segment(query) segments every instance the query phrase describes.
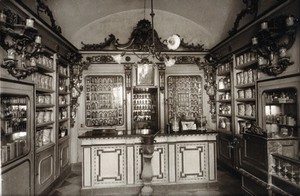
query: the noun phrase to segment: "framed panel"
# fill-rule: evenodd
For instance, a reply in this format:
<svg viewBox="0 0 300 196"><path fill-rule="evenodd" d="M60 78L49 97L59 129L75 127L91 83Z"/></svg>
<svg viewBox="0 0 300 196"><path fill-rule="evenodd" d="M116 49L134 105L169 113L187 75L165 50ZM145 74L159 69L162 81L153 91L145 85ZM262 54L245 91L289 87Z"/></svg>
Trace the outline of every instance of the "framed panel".
<svg viewBox="0 0 300 196"><path fill-rule="evenodd" d="M154 66L151 62L147 61L148 62L144 62L137 64L137 85L140 86L150 86L154 85Z"/></svg>

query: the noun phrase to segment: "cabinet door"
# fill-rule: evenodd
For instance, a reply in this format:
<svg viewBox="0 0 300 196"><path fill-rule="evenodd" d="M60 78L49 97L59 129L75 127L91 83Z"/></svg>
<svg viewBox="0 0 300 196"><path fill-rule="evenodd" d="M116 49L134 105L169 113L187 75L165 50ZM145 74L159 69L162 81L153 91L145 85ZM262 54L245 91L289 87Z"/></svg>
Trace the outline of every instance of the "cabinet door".
<svg viewBox="0 0 300 196"><path fill-rule="evenodd" d="M4 195L25 195L23 196L29 195L27 196L32 195L31 184L31 178L34 177L30 174L33 172L30 167L30 161L26 161L3 173L2 174L2 187L1 194Z"/></svg>
<svg viewBox="0 0 300 196"><path fill-rule="evenodd" d="M54 178L54 146L50 148L49 148L46 150L41 152L36 155L36 165L37 169L36 178L36 193L39 194L44 190L53 182Z"/></svg>
<svg viewBox="0 0 300 196"><path fill-rule="evenodd" d="M234 166L234 146L232 145L233 137L232 135L223 133L219 133L218 142L218 158L220 162L227 165L228 166L233 168Z"/></svg>
<svg viewBox="0 0 300 196"><path fill-rule="evenodd" d="M63 173L65 169L69 166L69 139L68 139L64 141L60 144L59 145L59 151L60 167L60 173Z"/></svg>

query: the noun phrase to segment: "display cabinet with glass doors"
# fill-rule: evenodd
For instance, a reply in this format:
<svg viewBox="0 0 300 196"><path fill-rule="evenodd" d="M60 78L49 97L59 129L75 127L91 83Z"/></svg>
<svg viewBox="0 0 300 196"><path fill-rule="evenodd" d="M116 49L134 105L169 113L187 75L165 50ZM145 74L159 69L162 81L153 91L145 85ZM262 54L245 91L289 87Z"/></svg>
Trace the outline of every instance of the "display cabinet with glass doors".
<svg viewBox="0 0 300 196"><path fill-rule="evenodd" d="M124 87L123 89L124 80L122 76L90 75L85 77L85 125L88 127L103 127L122 126L124 123L124 105L123 101L124 93Z"/></svg>

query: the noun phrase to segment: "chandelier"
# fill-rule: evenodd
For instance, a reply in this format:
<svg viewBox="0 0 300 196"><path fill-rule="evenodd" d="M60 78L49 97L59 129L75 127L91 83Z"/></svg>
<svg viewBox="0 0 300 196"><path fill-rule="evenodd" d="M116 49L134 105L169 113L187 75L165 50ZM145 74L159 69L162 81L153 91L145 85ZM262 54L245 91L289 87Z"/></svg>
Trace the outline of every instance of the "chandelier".
<svg viewBox="0 0 300 196"><path fill-rule="evenodd" d="M151 18L151 22L145 19L139 21L137 26L131 35L133 38L130 43L124 44L125 45L119 44L117 49L121 49L125 50L120 54L112 55L112 57L116 63L121 64L123 58L126 53L126 48L130 45L131 48L133 48L132 53L140 59L144 60L151 56L156 59L163 63L168 67L173 66L176 62L176 58L171 57L166 54L162 54L162 51L166 51L166 45L168 50L176 50L180 46L181 40L179 36L175 34L171 36L166 40L163 41L163 44L160 40L157 33L154 28L154 18L155 14L153 10L153 0L151 0L151 12L150 14ZM144 2L144 14L145 12L145 5L146 0Z"/></svg>

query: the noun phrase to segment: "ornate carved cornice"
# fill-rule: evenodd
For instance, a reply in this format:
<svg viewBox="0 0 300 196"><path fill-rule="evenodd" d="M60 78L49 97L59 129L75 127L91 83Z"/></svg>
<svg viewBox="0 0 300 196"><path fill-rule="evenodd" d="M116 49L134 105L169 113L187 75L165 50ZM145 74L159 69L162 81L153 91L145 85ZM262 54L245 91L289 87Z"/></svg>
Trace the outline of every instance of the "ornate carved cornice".
<svg viewBox="0 0 300 196"><path fill-rule="evenodd" d="M83 46L81 49L87 51L110 51L114 50L131 51L135 51L148 52L149 48L148 46L152 45L152 42L154 42L155 48L158 51L163 51L165 52L170 51L167 46L167 40L161 40L161 39L155 29L153 38L152 35L152 29L150 21L144 19L139 21L137 25L133 30L130 37L128 42L123 44L119 43L117 38L111 33L108 38L105 38L104 42L100 43L92 44L88 44L81 42ZM207 49L204 49L204 44L196 44L198 45L185 43L183 39L181 39L181 44L178 49L180 51L195 51L199 52L208 51Z"/></svg>
<svg viewBox="0 0 300 196"><path fill-rule="evenodd" d="M96 55L98 56L94 56L86 57L86 59L91 63L115 63L115 62L111 55Z"/></svg>

